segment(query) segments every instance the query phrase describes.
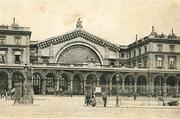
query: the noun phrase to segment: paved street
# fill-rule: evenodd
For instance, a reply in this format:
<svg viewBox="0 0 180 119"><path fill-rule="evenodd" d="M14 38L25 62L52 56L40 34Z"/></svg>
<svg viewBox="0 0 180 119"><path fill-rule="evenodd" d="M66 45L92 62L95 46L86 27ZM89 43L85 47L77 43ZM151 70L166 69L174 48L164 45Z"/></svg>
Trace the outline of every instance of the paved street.
<svg viewBox="0 0 180 119"><path fill-rule="evenodd" d="M115 97L113 97L109 98L108 106L105 109L102 105L102 103L101 98L97 99L97 103L98 103L96 107L87 107L84 103L84 97L80 96L68 97L43 96L35 96L35 104L33 105L18 105L20 104L13 105L13 101L7 101L0 99L0 119L111 119L120 119L118 118L125 119L136 119L134 118L141 119L179 119L180 117L180 106L178 107L166 107L160 106L161 104L156 101L149 102L155 106L147 107L149 103L145 103L149 101L147 101L141 101L144 100L139 98L140 101L133 101L131 98L123 99L119 108L115 108Z"/></svg>

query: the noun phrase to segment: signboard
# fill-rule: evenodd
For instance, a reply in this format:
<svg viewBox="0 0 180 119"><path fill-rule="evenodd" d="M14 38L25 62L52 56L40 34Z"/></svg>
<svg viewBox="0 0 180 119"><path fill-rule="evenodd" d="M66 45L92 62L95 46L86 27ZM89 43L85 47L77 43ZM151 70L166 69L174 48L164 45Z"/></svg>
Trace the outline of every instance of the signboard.
<svg viewBox="0 0 180 119"><path fill-rule="evenodd" d="M100 93L101 91L101 87L95 87L95 91L96 93Z"/></svg>

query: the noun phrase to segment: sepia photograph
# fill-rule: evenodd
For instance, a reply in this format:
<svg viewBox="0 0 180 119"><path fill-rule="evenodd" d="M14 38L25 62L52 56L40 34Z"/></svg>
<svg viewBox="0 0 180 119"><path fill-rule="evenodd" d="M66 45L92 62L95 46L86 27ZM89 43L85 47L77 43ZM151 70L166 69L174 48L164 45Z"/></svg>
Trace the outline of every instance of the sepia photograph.
<svg viewBox="0 0 180 119"><path fill-rule="evenodd" d="M0 119L180 119L180 21L180 0L0 0Z"/></svg>

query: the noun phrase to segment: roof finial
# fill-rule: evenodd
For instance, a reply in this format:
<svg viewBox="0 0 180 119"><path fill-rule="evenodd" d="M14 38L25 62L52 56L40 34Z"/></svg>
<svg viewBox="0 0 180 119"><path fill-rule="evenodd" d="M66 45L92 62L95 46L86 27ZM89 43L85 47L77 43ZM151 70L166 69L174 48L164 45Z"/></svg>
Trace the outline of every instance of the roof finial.
<svg viewBox="0 0 180 119"><path fill-rule="evenodd" d="M152 32L154 32L154 26L152 26Z"/></svg>
<svg viewBox="0 0 180 119"><path fill-rule="evenodd" d="M78 18L78 20L76 24L76 28L83 28L82 23L82 19L80 18Z"/></svg>
<svg viewBox="0 0 180 119"><path fill-rule="evenodd" d="M137 40L137 33L136 35L136 42Z"/></svg>
<svg viewBox="0 0 180 119"><path fill-rule="evenodd" d="M15 16L13 19L13 25L15 25Z"/></svg>
<svg viewBox="0 0 180 119"><path fill-rule="evenodd" d="M172 30L172 35L174 35L173 28Z"/></svg>

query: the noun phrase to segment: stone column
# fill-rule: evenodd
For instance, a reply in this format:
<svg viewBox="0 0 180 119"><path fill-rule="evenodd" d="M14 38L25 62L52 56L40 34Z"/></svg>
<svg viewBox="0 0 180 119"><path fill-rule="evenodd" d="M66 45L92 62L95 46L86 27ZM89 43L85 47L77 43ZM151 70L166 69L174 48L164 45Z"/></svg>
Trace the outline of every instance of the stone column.
<svg viewBox="0 0 180 119"><path fill-rule="evenodd" d="M112 79L110 79L110 94L111 96L112 88Z"/></svg>
<svg viewBox="0 0 180 119"><path fill-rule="evenodd" d="M97 86L99 86L99 81L100 79L98 77L97 82Z"/></svg>
<svg viewBox="0 0 180 119"><path fill-rule="evenodd" d="M176 85L176 94L178 97L179 93L179 80L177 80Z"/></svg>
<svg viewBox="0 0 180 119"><path fill-rule="evenodd" d="M85 95L86 87L86 80L83 80L83 86L84 84L83 91Z"/></svg>
<svg viewBox="0 0 180 119"><path fill-rule="evenodd" d="M125 80L123 78L122 83L122 90L124 91L125 84Z"/></svg>
<svg viewBox="0 0 180 119"><path fill-rule="evenodd" d="M72 95L73 91L73 79L71 77L70 84L70 92Z"/></svg>
<svg viewBox="0 0 180 119"><path fill-rule="evenodd" d="M8 77L8 90L12 89L12 75L11 73Z"/></svg>
<svg viewBox="0 0 180 119"><path fill-rule="evenodd" d="M166 81L163 81L163 96L164 96L168 95L167 94L166 95L167 91Z"/></svg>
<svg viewBox="0 0 180 119"><path fill-rule="evenodd" d="M134 83L134 92L137 92L137 78Z"/></svg>
<svg viewBox="0 0 180 119"><path fill-rule="evenodd" d="M59 82L60 84L59 80L61 79L57 78L57 82L56 89L58 92L59 88Z"/></svg>
<svg viewBox="0 0 180 119"><path fill-rule="evenodd" d="M43 79L42 86L42 94L45 95L46 93L46 79Z"/></svg>

